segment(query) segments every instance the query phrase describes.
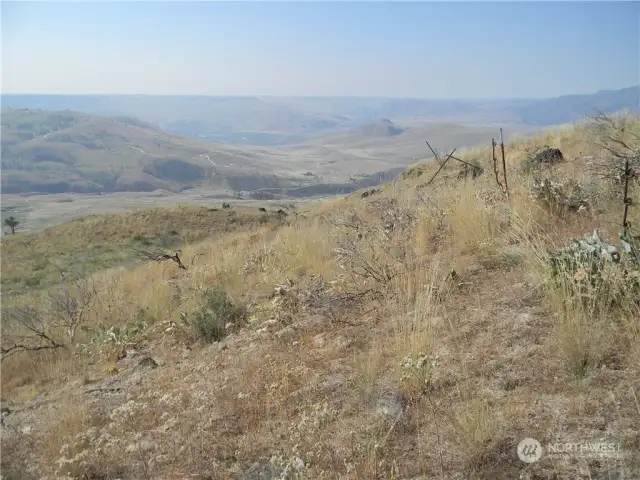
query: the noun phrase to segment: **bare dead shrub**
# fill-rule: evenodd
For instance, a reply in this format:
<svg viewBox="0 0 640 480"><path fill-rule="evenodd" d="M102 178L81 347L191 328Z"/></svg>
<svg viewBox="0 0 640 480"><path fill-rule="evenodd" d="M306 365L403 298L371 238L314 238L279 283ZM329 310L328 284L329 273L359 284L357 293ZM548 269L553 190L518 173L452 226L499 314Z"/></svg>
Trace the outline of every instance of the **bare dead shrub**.
<svg viewBox="0 0 640 480"><path fill-rule="evenodd" d="M400 273L407 270L408 254L406 239L412 234L416 224L416 218L408 209L401 207L395 199L380 199L365 205L363 212L351 208L335 216L332 221L338 232L339 237L338 246L334 251L337 259L353 292L360 292L368 290L380 293L388 292L392 280Z"/></svg>
<svg viewBox="0 0 640 480"><path fill-rule="evenodd" d="M79 273L63 274L62 283L52 291L45 294L40 305L16 305L11 308L7 308L2 310L3 326L3 332L1 344L1 359L20 352L62 348L71 345L75 344L77 330L85 322L89 310L97 294L92 276L83 276Z"/></svg>
<svg viewBox="0 0 640 480"><path fill-rule="evenodd" d="M633 184L638 184L640 178L637 174L640 170L640 121L637 117L624 113L613 115L600 113L590 118L584 129L592 145L601 150L602 154L592 160L588 166L589 172L593 175L615 185L621 185L625 180L625 165L628 160L631 171L636 172L630 180Z"/></svg>

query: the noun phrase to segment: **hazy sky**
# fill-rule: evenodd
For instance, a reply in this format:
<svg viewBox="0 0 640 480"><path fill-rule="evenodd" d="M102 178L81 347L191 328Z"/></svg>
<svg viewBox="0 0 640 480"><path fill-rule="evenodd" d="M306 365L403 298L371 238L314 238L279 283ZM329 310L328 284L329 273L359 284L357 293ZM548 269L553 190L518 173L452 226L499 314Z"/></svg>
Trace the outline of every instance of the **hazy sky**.
<svg viewBox="0 0 640 480"><path fill-rule="evenodd" d="M2 2L2 93L127 93L230 95L339 95L450 98L503 97L542 97L620 88L640 83L640 2L367 2L104 2L45 3Z"/></svg>

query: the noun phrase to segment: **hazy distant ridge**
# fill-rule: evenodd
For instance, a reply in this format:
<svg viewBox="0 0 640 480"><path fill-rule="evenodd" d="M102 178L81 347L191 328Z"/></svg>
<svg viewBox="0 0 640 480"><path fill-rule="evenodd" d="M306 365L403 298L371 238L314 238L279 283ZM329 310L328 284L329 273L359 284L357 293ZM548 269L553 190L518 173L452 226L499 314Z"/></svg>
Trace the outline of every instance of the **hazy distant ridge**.
<svg viewBox="0 0 640 480"><path fill-rule="evenodd" d="M452 100L316 97L256 97L168 96L146 95L2 95L2 107L54 110L75 110L103 116L130 116L159 125L166 130L190 136L210 136L212 140L261 145L296 142L319 134L355 128L387 118L397 123L401 118L419 118L425 121L444 121L473 124L494 124L501 123L543 126L576 121L599 110L610 112L626 109L640 111L640 85L617 90L605 90L585 95L569 95L539 100L514 99L510 100Z"/></svg>

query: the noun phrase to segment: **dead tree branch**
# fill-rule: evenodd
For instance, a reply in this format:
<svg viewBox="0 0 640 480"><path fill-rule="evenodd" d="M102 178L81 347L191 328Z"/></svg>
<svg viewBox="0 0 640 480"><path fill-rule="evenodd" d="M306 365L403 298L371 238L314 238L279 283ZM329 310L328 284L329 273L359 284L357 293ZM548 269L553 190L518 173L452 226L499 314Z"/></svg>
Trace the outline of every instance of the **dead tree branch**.
<svg viewBox="0 0 640 480"><path fill-rule="evenodd" d="M600 111L596 115L589 117L590 123L587 128L593 139L592 144L602 149L618 159L624 160L637 161L640 155L640 135L634 131L633 124L636 120L624 115L609 115Z"/></svg>
<svg viewBox="0 0 640 480"><path fill-rule="evenodd" d="M596 175L607 178L617 184L623 184L623 211L622 220L623 236L627 236L631 227L628 217L629 207L633 205L633 201L630 196L630 190L633 183L637 184L638 174L640 170L640 121L634 116L622 114L609 115L600 111L595 115L589 118L589 122L586 129L589 134L592 144L606 153L607 158L595 163L591 168Z"/></svg>
<svg viewBox="0 0 640 480"><path fill-rule="evenodd" d="M49 321L41 311L32 306L26 306L24 307L17 307L10 309L3 309L2 314L3 322L7 327L3 333L1 341L0 354L2 360L16 353L27 351L52 350L63 348L65 345L56 341L52 335Z"/></svg>
<svg viewBox="0 0 640 480"><path fill-rule="evenodd" d="M161 251L152 251L137 249L134 250L136 258L146 261L152 261L161 262L165 260L171 260L177 263L180 269L187 270L186 266L182 262L179 256L182 252L180 250L176 251L174 255L170 255Z"/></svg>
<svg viewBox="0 0 640 480"><path fill-rule="evenodd" d="M0 354L2 359L20 352L59 349L75 343L77 329L85 322L91 306L98 294L91 277L69 272L63 276L62 282L55 291L48 293L44 298L44 304L42 308L37 308L33 305L8 308L2 310L3 326ZM67 339L66 343L58 340L63 335L56 333L60 330L64 330Z"/></svg>
<svg viewBox="0 0 640 480"><path fill-rule="evenodd" d="M48 310L53 322L53 327L63 327L67 330L67 334L70 342L74 345L77 328L85 321L86 314L92 303L98 294L91 276L72 275L71 277L67 277L62 285L58 287L56 291L49 295L49 306Z"/></svg>

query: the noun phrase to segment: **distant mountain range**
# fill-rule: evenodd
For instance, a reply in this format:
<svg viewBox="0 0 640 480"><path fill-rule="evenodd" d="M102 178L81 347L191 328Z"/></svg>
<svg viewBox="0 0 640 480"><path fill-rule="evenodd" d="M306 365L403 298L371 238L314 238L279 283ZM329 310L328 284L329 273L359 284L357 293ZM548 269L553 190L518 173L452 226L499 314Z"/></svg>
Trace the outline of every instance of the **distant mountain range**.
<svg viewBox="0 0 640 480"><path fill-rule="evenodd" d="M212 97L122 95L118 96L2 95L2 193L90 193L163 190L179 192L185 189L203 187L211 191L244 191L287 192L294 196L348 191L374 183L381 174L385 178L418 159L430 157L425 144L426 139L441 151L490 143L499 126L506 126L506 133L526 133L543 126L577 121L590 114L628 109L640 113L640 86L585 95L573 95L541 100L440 101L413 99Z"/></svg>
<svg viewBox="0 0 640 480"><path fill-rule="evenodd" d="M2 108L82 111L90 114L104 116L128 116L156 125L165 131L229 144L278 145L298 143L323 134L352 130L367 124L387 119L395 124L397 128L434 123L448 122L472 125L546 126L577 121L598 111L613 112L625 109L640 112L640 85L617 90L605 90L585 95L569 95L539 100L438 100L416 99L303 97L295 98L128 95L58 95L2 94Z"/></svg>

